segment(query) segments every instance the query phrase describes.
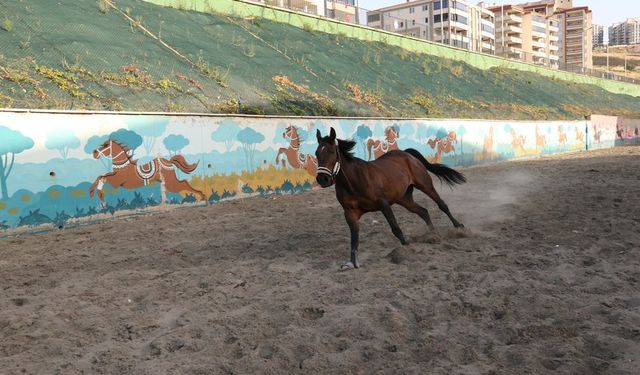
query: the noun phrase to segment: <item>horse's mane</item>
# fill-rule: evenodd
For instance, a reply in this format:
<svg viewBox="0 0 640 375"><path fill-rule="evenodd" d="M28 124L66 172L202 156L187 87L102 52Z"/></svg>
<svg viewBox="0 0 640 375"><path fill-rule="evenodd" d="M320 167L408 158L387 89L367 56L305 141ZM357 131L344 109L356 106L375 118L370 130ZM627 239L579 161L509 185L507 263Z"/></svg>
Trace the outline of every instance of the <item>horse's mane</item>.
<svg viewBox="0 0 640 375"><path fill-rule="evenodd" d="M338 139L338 146L341 153L344 157L344 158L349 160L355 158L354 151L352 150L356 147L356 142L352 140L344 140ZM330 136L326 136L322 138L324 142L331 143Z"/></svg>

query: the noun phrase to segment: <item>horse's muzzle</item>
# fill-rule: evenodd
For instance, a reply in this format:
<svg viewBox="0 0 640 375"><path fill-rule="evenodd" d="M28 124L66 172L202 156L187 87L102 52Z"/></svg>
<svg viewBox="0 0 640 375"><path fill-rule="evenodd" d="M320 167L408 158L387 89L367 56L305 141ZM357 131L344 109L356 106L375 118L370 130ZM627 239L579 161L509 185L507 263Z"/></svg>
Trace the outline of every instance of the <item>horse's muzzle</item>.
<svg viewBox="0 0 640 375"><path fill-rule="evenodd" d="M319 174L315 177L317 182L321 187L325 188L329 187L333 185L333 180L330 175L324 174Z"/></svg>

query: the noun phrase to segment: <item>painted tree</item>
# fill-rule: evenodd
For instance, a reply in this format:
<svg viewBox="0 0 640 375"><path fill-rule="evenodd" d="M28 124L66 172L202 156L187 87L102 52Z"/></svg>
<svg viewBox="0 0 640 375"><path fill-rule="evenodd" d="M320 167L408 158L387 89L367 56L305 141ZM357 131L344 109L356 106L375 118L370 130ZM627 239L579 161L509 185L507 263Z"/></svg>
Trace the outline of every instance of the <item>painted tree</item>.
<svg viewBox="0 0 640 375"><path fill-rule="evenodd" d="M460 158L458 158L459 162L463 165L464 165L464 151L463 147L464 145L463 141L463 137L466 132L464 125L460 125L457 130L456 132L460 137Z"/></svg>
<svg viewBox="0 0 640 375"><path fill-rule="evenodd" d="M283 136L285 132L288 125L287 124L283 122L279 122L276 127L275 133L272 142L275 144L277 144L284 145L286 141L288 143Z"/></svg>
<svg viewBox="0 0 640 375"><path fill-rule="evenodd" d="M30 138L25 136L21 133L13 130L6 127L0 126L0 188L2 191L2 199L6 201L9 197L7 186L7 180L13 169L15 159L15 155L32 148L34 145L34 141Z"/></svg>
<svg viewBox="0 0 640 375"><path fill-rule="evenodd" d="M414 134L415 128L413 123L411 123L407 122L402 125L402 133L401 135L403 139L408 139ZM400 135L400 125L398 124L393 124L394 128Z"/></svg>
<svg viewBox="0 0 640 375"><path fill-rule="evenodd" d="M370 128L362 123L356 130L355 137L359 142L361 146L363 157L366 153L366 142L373 134Z"/></svg>
<svg viewBox="0 0 640 375"><path fill-rule="evenodd" d="M93 136L88 139L86 145L85 143L84 152L92 155L94 150L101 146L103 143L109 139L109 135L104 135L100 136ZM112 171L112 166L111 159L105 158L104 156L100 155L99 159L107 172Z"/></svg>
<svg viewBox="0 0 640 375"><path fill-rule="evenodd" d="M438 131L438 129L431 125L422 124L418 124L416 127L415 133L419 140L421 144L425 142L432 136L436 135Z"/></svg>
<svg viewBox="0 0 640 375"><path fill-rule="evenodd" d="M117 142L121 145L129 148L132 152L140 146L141 146L143 142L143 138L135 132L127 129L121 128L114 132L109 135L109 139Z"/></svg>
<svg viewBox="0 0 640 375"><path fill-rule="evenodd" d="M57 129L48 133L47 135L47 139L45 143L45 148L52 150L57 150L59 153L62 159L67 159L69 150L79 148L81 143L79 138L75 136L75 135L71 129L66 129Z"/></svg>
<svg viewBox="0 0 640 375"><path fill-rule="evenodd" d="M165 147L171 154L176 155L185 147L190 143L189 139L181 135L172 134L164 138L163 143Z"/></svg>
<svg viewBox="0 0 640 375"><path fill-rule="evenodd" d="M169 122L169 118L157 116L149 117L151 116L132 116L127 118L126 122L130 130L143 137L143 144L146 154L150 155L155 145L156 139L164 134L165 131Z"/></svg>
<svg viewBox="0 0 640 375"><path fill-rule="evenodd" d="M239 126L235 123L233 119L224 119L220 124L216 130L211 134L211 139L214 141L224 143L226 151L228 152L232 149L235 144L237 140L238 135L241 130Z"/></svg>
<svg viewBox="0 0 640 375"><path fill-rule="evenodd" d="M241 130L237 135L237 139L242 145L244 153L248 171L252 171L256 145L264 141L265 139L264 135L248 127Z"/></svg>
<svg viewBox="0 0 640 375"><path fill-rule="evenodd" d="M338 121L339 126L342 131L344 139L345 138L352 138L354 134L354 130L357 124L355 120L342 119Z"/></svg>

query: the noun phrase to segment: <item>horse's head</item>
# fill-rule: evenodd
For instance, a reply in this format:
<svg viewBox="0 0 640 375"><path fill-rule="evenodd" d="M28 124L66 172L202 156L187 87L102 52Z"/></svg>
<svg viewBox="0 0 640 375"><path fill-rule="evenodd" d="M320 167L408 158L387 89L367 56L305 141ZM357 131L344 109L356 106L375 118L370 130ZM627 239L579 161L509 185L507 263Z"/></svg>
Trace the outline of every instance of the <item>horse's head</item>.
<svg viewBox="0 0 640 375"><path fill-rule="evenodd" d="M392 126L390 126L385 129L385 138L386 138L388 142L392 142L396 140L399 136L399 131L398 131Z"/></svg>
<svg viewBox="0 0 640 375"><path fill-rule="evenodd" d="M340 169L340 165L339 144L337 139L335 130L331 128L329 136L323 137L318 129L316 134L318 142L318 147L315 153L318 162L318 166L316 180L321 187L325 188L331 186L335 181L335 179Z"/></svg>
<svg viewBox="0 0 640 375"><path fill-rule="evenodd" d="M121 145L116 141L109 139L92 152L94 159L98 159L102 156L106 158L113 159L123 154L127 153L127 149Z"/></svg>
<svg viewBox="0 0 640 375"><path fill-rule="evenodd" d="M295 127L291 125L285 128L285 132L283 134L283 138L288 139L293 139L297 138L297 131Z"/></svg>

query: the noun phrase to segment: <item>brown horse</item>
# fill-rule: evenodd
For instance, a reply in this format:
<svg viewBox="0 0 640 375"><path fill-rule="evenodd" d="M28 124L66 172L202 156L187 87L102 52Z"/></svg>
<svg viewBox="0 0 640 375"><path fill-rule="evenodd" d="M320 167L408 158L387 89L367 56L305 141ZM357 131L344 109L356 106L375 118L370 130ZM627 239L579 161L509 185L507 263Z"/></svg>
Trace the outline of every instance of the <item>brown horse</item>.
<svg viewBox="0 0 640 375"><path fill-rule="evenodd" d="M456 155L454 143L457 143L457 135L455 131L450 131L446 136L441 138L437 137L434 139L429 139L427 142L429 146L433 149L437 146L436 153L434 156L434 162L441 162L443 154L448 154L453 152L453 159L455 159Z"/></svg>
<svg viewBox="0 0 640 375"><path fill-rule="evenodd" d="M324 188L335 184L336 196L343 208L345 217L351 231L351 260L343 265L341 269L359 268L357 255L359 240L359 219L366 212L382 211L394 234L404 246L407 242L395 219L391 206L397 203L421 217L426 223L429 229L434 230L428 211L413 200L413 191L415 187L435 201L440 209L445 212L456 228L464 227L452 216L446 204L440 197L433 185L429 171L450 185L463 183L467 180L462 174L441 164L431 164L416 150L412 149L392 151L373 161L367 162L353 156L352 150L357 144L353 141L337 140L335 130L331 128L330 135L323 137L318 129L316 136L319 144L316 153L319 164L316 180Z"/></svg>
<svg viewBox="0 0 640 375"><path fill-rule="evenodd" d="M148 185L152 182L160 182L161 188L171 192L178 193L182 191L188 191L198 196L202 200L206 199L202 192L195 189L185 180L178 180L174 168L177 167L185 173L192 173L196 168L198 163L189 164L182 155L174 155L171 159L157 158L145 164L138 165L136 160L131 159L130 149L113 140L108 140L92 153L95 160L103 156L112 160L113 171L99 176L90 187L89 193L92 198L96 189L103 208L105 204L104 195L102 191L104 184L108 183L115 188L133 189Z"/></svg>
<svg viewBox="0 0 640 375"><path fill-rule="evenodd" d="M288 148L279 148L275 161L277 166L280 162L281 153L285 155L288 162L291 167L297 169L304 169L312 176L316 176L317 164L317 159L313 156L309 154L300 154L299 150L300 146L300 141L296 126L289 125L283 134L283 138L291 140ZM285 159L282 159L282 164L283 168L286 168L286 164Z"/></svg>
<svg viewBox="0 0 640 375"><path fill-rule="evenodd" d="M371 152L373 147L374 154L374 158L377 159L385 154L390 151L397 150L399 149L397 142L399 135L399 131L397 131L392 127L390 126L385 128L385 140L382 141L378 140L369 139L367 142L368 160L371 160Z"/></svg>

